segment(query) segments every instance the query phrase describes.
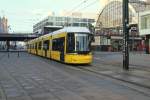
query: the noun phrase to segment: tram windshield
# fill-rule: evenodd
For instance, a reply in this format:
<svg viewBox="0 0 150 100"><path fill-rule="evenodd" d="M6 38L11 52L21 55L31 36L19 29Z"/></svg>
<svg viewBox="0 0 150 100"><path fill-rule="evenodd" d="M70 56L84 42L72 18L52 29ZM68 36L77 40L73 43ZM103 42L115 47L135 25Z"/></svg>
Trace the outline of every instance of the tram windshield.
<svg viewBox="0 0 150 100"><path fill-rule="evenodd" d="M68 53L86 53L90 52L90 50L91 38L89 34L85 33L69 33L68 36L67 49Z"/></svg>
<svg viewBox="0 0 150 100"><path fill-rule="evenodd" d="M89 51L89 38L87 34L75 34L75 51L79 52L78 51L80 52L81 51Z"/></svg>

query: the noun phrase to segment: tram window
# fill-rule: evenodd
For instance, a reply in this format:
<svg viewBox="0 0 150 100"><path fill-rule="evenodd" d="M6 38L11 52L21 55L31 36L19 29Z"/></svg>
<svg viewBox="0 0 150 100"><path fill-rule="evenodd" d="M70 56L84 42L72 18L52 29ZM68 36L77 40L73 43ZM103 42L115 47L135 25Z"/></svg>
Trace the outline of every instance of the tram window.
<svg viewBox="0 0 150 100"><path fill-rule="evenodd" d="M34 50L36 48L36 44L34 42Z"/></svg>
<svg viewBox="0 0 150 100"><path fill-rule="evenodd" d="M34 49L34 44L32 44L32 49Z"/></svg>
<svg viewBox="0 0 150 100"><path fill-rule="evenodd" d="M31 49L31 44L29 44L29 49Z"/></svg>
<svg viewBox="0 0 150 100"><path fill-rule="evenodd" d="M77 52L81 52L90 51L89 45L90 43L90 39L88 35L87 34L83 34L77 33L76 35L75 33L76 41L76 50Z"/></svg>
<svg viewBox="0 0 150 100"><path fill-rule="evenodd" d="M43 42L39 42L38 49L41 49L42 43Z"/></svg>
<svg viewBox="0 0 150 100"><path fill-rule="evenodd" d="M64 51L64 47L65 39L64 37L62 38L60 38L59 41L59 49L60 51Z"/></svg>
<svg viewBox="0 0 150 100"><path fill-rule="evenodd" d="M58 45L57 41L59 40L55 39L52 41L52 50L58 50L58 46L56 45Z"/></svg>
<svg viewBox="0 0 150 100"><path fill-rule="evenodd" d="M32 43L31 45L31 50L32 48Z"/></svg>
<svg viewBox="0 0 150 100"><path fill-rule="evenodd" d="M30 45L30 49L33 49L31 47L31 43Z"/></svg>
<svg viewBox="0 0 150 100"><path fill-rule="evenodd" d="M34 44L32 44L32 49L34 49Z"/></svg>
<svg viewBox="0 0 150 100"><path fill-rule="evenodd" d="M30 43L30 49L32 49L32 45Z"/></svg>
<svg viewBox="0 0 150 100"><path fill-rule="evenodd" d="M35 49L35 44L33 44L33 49Z"/></svg>
<svg viewBox="0 0 150 100"><path fill-rule="evenodd" d="M63 37L61 38L53 39L52 44L52 50L57 51L63 51L64 49L64 42L65 38Z"/></svg>
<svg viewBox="0 0 150 100"><path fill-rule="evenodd" d="M29 44L27 44L27 49L29 49Z"/></svg>
<svg viewBox="0 0 150 100"><path fill-rule="evenodd" d="M68 33L67 38L67 51L66 49L67 53L70 53L74 52L75 48L75 37L73 33Z"/></svg>
<svg viewBox="0 0 150 100"><path fill-rule="evenodd" d="M43 42L43 49L45 50L49 50L49 40L47 40Z"/></svg>

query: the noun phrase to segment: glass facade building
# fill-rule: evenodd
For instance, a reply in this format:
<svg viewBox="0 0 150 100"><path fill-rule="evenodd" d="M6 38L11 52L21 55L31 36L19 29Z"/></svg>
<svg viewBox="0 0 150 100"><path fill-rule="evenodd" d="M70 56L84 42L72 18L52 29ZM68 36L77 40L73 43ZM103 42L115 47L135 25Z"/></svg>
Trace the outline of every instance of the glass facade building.
<svg viewBox="0 0 150 100"><path fill-rule="evenodd" d="M95 35L100 37L99 40L100 44L100 48L107 50L109 49L107 48L111 48L111 51L118 51L122 50L123 41L122 40L123 30L123 26L122 19L123 15L122 4L123 4L122 0L110 0L105 6L101 12L100 13L97 20L96 25L96 33ZM133 32L130 29L129 34L130 34L129 45L130 50L135 50L140 43L141 39L137 36L139 35L138 29L139 21L138 16L139 18L139 12L142 12L146 10L150 9L150 5L146 5L146 2L139 0L129 0L129 22L130 26L133 25L134 25L135 29L137 30ZM141 27L148 27L149 25L144 23L147 19L145 18L143 18L143 24L142 22L143 26Z"/></svg>
<svg viewBox="0 0 150 100"><path fill-rule="evenodd" d="M99 32L99 34L122 34L122 25L123 27L122 20L122 0L111 0L103 9L99 15L98 19L96 23L97 32ZM129 22L130 26L132 24L138 24L138 18L139 12L144 11L150 8L150 6L149 5L145 5L145 2L140 0L129 0L130 4L129 2Z"/></svg>
<svg viewBox="0 0 150 100"><path fill-rule="evenodd" d="M3 33L8 33L8 22L7 18L3 17L0 17L0 34ZM6 47L6 42L2 41L0 41L0 50L4 50Z"/></svg>
<svg viewBox="0 0 150 100"><path fill-rule="evenodd" d="M150 29L150 14L145 15L141 16L141 21L140 25L142 30L145 29Z"/></svg>
<svg viewBox="0 0 150 100"><path fill-rule="evenodd" d="M35 33L39 30L46 26L54 27L58 27L71 26L88 27L89 25L90 24L91 24L95 22L95 20L94 19L82 18L69 17L65 17L53 16L48 16L48 17L34 25L33 28L33 32Z"/></svg>
<svg viewBox="0 0 150 100"><path fill-rule="evenodd" d="M1 18L0 16L0 33L8 33L8 24L7 26L8 22L7 18L3 17Z"/></svg>
<svg viewBox="0 0 150 100"><path fill-rule="evenodd" d="M144 38L145 42L144 40L145 44L144 42L145 48L146 53L150 54L150 10L147 11L145 11L140 13L139 22L139 31L141 36L144 37Z"/></svg>

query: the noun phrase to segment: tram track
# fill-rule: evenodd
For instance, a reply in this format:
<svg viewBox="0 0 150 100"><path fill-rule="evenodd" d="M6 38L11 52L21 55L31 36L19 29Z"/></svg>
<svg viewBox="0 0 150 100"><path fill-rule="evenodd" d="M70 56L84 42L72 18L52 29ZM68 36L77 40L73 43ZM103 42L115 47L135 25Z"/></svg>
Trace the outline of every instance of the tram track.
<svg viewBox="0 0 150 100"><path fill-rule="evenodd" d="M149 72L150 72L149 68L150 68L149 66L140 65L134 64L129 64L130 69L135 69L144 71ZM99 64L110 65L113 67L117 67L115 68L122 66L122 63L121 62L117 62L113 61L110 62L106 61L108 62L98 59L100 60L96 60L99 61Z"/></svg>
<svg viewBox="0 0 150 100"><path fill-rule="evenodd" d="M52 64L56 65L54 67L62 68L62 70L64 66L66 70L67 69L70 70L71 69L72 70L77 69L81 69L81 73L82 72L86 70L82 69L83 66L76 66L68 65L56 62L57 61L53 61L48 59L43 59L43 57L37 57L39 58L46 63L54 65ZM25 91L25 90L19 80L19 79L16 78L10 70L11 69L6 68L6 71L9 72L10 76L12 76L12 77L18 84L23 90L25 92L25 96L26 95L30 98L32 99L33 97ZM135 91L144 95L148 97L150 97L150 94L142 92L132 88L128 87L126 87L133 91ZM40 74L41 78L48 79L46 80L52 81L48 78L46 78L44 74ZM47 88L45 86L41 86L42 89L47 91ZM88 67L92 67L92 65L86 65L88 66L84 66L84 68ZM37 81L36 81L33 79L36 83L37 82L38 85L42 85ZM97 75L95 76L99 76L99 80L102 75L100 76L101 75ZM73 90L68 90L70 89L65 87L65 89L69 89L67 90L71 91ZM56 96L58 98L55 94L52 95ZM90 72L92 75L93 73L92 71L92 73ZM15 68L17 68L16 65ZM48 92L52 93L49 91L48 91ZM41 68L40 66L39 68ZM124 86L123 84L122 86Z"/></svg>
<svg viewBox="0 0 150 100"><path fill-rule="evenodd" d="M78 69L76 70L80 69L78 70L82 72L87 72L95 75L100 78L101 77L106 77L113 80L116 80L122 83L125 83L137 86L138 87L144 88L145 89L149 89L150 91L150 86L148 86L142 85L137 83L124 80L119 78L113 77L113 76L98 72L99 71L94 70L90 70L90 67L95 67L98 65L85 65L87 66L77 65L78 66L69 65L57 62L52 60L47 59L43 59L43 57L37 57L39 58L46 63L51 64L58 67L59 68L65 67L65 69L71 70L69 69L73 70ZM150 97L150 92L147 92L147 93L141 90L134 88L131 86L126 85L122 84L120 85L125 86L132 90L136 91ZM22 85L16 77L15 79L15 77L10 71L8 68L3 68L6 69L7 73L8 71L11 77L12 75L13 79L13 81L14 79L23 90L24 90L23 86ZM24 91L27 96L31 98L33 98L25 91ZM106 71L109 69L101 67L102 70L106 70ZM7 56L5 53L0 59L2 59L5 55ZM43 90L47 90L45 89L47 88L43 87L42 86ZM101 61L100 64L102 64ZM52 63L50 62L52 61Z"/></svg>
<svg viewBox="0 0 150 100"><path fill-rule="evenodd" d="M63 70L66 69L66 71L71 69L72 70L87 72L95 75L98 77L104 77L114 80L118 80L116 81L123 83L121 84L125 84L123 86L125 86L133 90L141 93L145 95L148 95L150 98L150 91L150 86L134 82L135 81L125 80L121 78L115 77L110 74L103 73L101 72L108 71L112 71L106 68L101 67L100 69L103 71L99 71L90 69L90 67L95 67L98 65L88 65L84 66L80 65L70 65L62 63L52 60L49 61L49 59L43 59L43 57L38 57L46 63L51 64L58 67L59 68L61 68L62 66ZM107 63L108 64L105 64L101 62L99 62L99 64L107 66L107 65L111 65ZM136 89L137 88L133 88L134 86L140 88L142 88L142 90ZM145 93L145 91L142 91L145 90L149 91L149 92ZM128 86L126 84L128 84L132 86ZM111 66L112 64L114 68L114 66L112 63ZM133 75L136 77L138 76ZM118 64L117 68L119 66ZM120 73L115 73L118 74Z"/></svg>
<svg viewBox="0 0 150 100"><path fill-rule="evenodd" d="M103 71L112 71L111 70L103 67L100 67L100 70L102 70L102 71L90 70L92 69L87 69L88 66L88 68L91 67L96 67L99 65L89 65L87 66L72 66L71 67L80 69L81 70L91 72L95 74L108 77L114 79L125 82L136 85L141 87L150 89L150 86L143 85L135 82L133 82L119 78L115 77L112 76L107 74L101 73ZM107 61L107 63L103 61L103 64L101 61L100 64L104 65L102 64L107 65L111 65L113 67L117 67L115 68L120 67L121 64L118 63L114 65L115 64L109 63ZM136 68L136 69L141 70L148 72L150 72L150 71L146 69L141 69L144 67L140 68ZM65 63L61 63L53 60L52 61L62 64L63 64ZM131 76L138 77L140 76L134 75ZM70 67L70 65L64 64L69 67ZM129 64L131 65L130 66L137 66L135 65ZM136 67L132 68L134 67L131 67L131 69L135 69L135 68ZM141 67L140 65L139 67Z"/></svg>
<svg viewBox="0 0 150 100"><path fill-rule="evenodd" d="M58 64L58 65L60 69L63 65L63 68L66 67L64 68L68 70L69 69L73 70L82 71L84 72L93 74L97 76L98 77L105 77L115 81L118 80L116 81L121 82L120 85L125 86L132 90L136 91L150 97L150 92L146 92L143 90L150 91L150 86L145 85L130 81L115 77L112 76L107 74L101 73L95 70L87 69L87 68L91 67L95 67L95 65L88 65L84 66L78 65L72 65L64 64L56 61L50 60L55 63L51 63L47 61L50 59L44 59L43 58L43 57L39 59L42 59L44 60L43 61L46 63L51 64L55 66L57 66L54 64ZM108 71L108 69L102 68L102 70ZM135 88L137 87L141 89L139 89ZM128 86L129 85L131 86Z"/></svg>
<svg viewBox="0 0 150 100"><path fill-rule="evenodd" d="M80 66L76 66L76 68L77 68L84 71L96 74L98 76L102 76L112 79L116 80L120 82L124 82L130 84L130 85L134 85L141 88L148 89L150 92L150 86L145 85L134 82L126 80L120 78L114 77L111 75L106 74L98 72L98 71L91 70L89 69L84 68L86 67ZM127 87L135 91L137 91L150 97L150 93L146 93L138 89L136 89L127 85L126 84ZM89 67L91 67L90 65ZM74 66L73 65L73 67L74 67Z"/></svg>

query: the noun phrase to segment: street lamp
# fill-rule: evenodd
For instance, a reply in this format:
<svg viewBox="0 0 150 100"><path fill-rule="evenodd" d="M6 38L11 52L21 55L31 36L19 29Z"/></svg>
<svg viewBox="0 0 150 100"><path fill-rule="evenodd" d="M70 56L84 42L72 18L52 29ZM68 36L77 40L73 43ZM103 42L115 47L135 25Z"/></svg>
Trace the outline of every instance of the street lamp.
<svg viewBox="0 0 150 100"><path fill-rule="evenodd" d="M123 35L124 33L123 40L123 69L125 70L129 70L129 50L128 46L129 42L129 9L128 4L129 6L129 0L123 0L122 4L123 6ZM141 3L146 5L146 2L139 2ZM138 3L136 2L131 2L130 0L130 3Z"/></svg>
<svg viewBox="0 0 150 100"><path fill-rule="evenodd" d="M124 36L123 37L123 69L125 70L129 70L129 53L128 49L129 35L129 10L128 6L129 0L123 0L123 32Z"/></svg>

